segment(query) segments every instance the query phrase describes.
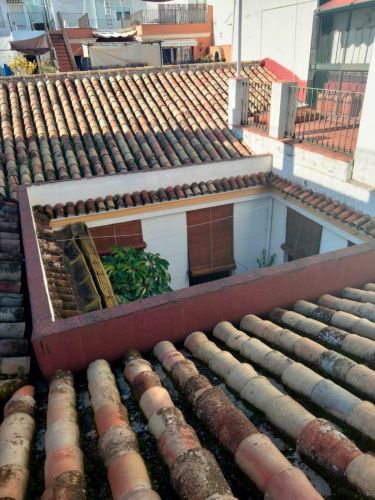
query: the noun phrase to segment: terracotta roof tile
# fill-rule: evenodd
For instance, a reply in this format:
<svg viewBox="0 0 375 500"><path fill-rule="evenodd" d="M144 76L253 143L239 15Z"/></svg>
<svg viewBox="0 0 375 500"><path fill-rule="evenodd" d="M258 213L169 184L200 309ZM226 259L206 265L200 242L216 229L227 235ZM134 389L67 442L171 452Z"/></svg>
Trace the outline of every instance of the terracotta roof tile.
<svg viewBox="0 0 375 500"><path fill-rule="evenodd" d="M330 215L334 217L338 217L338 216L346 211L348 207L344 204L338 204L336 208L333 210L331 210Z"/></svg>
<svg viewBox="0 0 375 500"><path fill-rule="evenodd" d="M362 225L362 228L367 232L372 231L375 227L375 218L373 218L371 219Z"/></svg>
<svg viewBox="0 0 375 500"><path fill-rule="evenodd" d="M322 295L316 304L299 299L290 310L278 308L270 311L266 320L252 314L237 319L238 328L226 320L218 324L208 336L198 330L185 338L183 349L179 350L169 341L158 342L143 358L135 349L118 355L123 357L111 365L103 359L94 361L74 379L70 371L58 370L50 379L49 384L40 379L36 392L29 385L18 391L4 409L4 423L0 431L4 442L11 442L10 428L21 436L27 445L21 462L25 478L20 489L24 495L29 475L28 493L35 499L62 484L78 498L83 500L85 487L105 498L123 495L150 499L198 496L232 498L264 497L303 498L318 500L329 497L375 496L375 459L367 443L372 440L375 415L374 398L375 372L366 364L373 362L375 349L373 338L375 307L367 302L368 294L375 293L375 285L369 282L362 289L346 288L339 294L349 298ZM60 483L60 461L54 459L69 452L69 470ZM6 484L7 492L17 483L9 473ZM22 411L22 425L11 415ZM30 448L33 457L29 465L26 454ZM35 415L35 434L26 430L34 426L32 415ZM0 459L9 457L1 447Z"/></svg>
<svg viewBox="0 0 375 500"><path fill-rule="evenodd" d="M353 210L355 209L348 208L342 212L338 215L338 219L346 222L347 219L352 216L355 211Z"/></svg>
<svg viewBox="0 0 375 500"><path fill-rule="evenodd" d="M304 201L312 197L313 193L311 190L306 190L302 192L298 197L301 201ZM311 198L314 199L316 198Z"/></svg>
<svg viewBox="0 0 375 500"><path fill-rule="evenodd" d="M251 152L247 145L236 138L227 125L227 107L228 77L235 75L232 66L210 69L195 67L190 69L114 75L99 71L95 76L78 73L54 78L12 80L8 83L0 82L1 137L5 154L5 173L0 179L0 195L8 193L13 197L17 197L17 184L27 184L72 178L88 177L137 170L165 168L196 163L249 156ZM245 66L242 73L257 81L273 82L275 78L258 65ZM264 94L262 99L270 100L270 95Z"/></svg>
<svg viewBox="0 0 375 500"><path fill-rule="evenodd" d="M48 216L56 218L63 218L75 215L81 215L130 207L147 205L218 193L228 192L257 186L272 187L290 198L297 200L318 211L337 220L345 226L354 227L374 238L375 219L351 208L320 193L314 192L288 180L272 174L261 172L262 173L211 180L204 182L193 182L190 186L189 184L170 186L149 192L144 190L140 192L129 193L113 196L107 195L104 201L100 198L76 202L74 206L71 202L64 205L58 203L53 207L47 205L43 208Z"/></svg>
<svg viewBox="0 0 375 500"><path fill-rule="evenodd" d="M324 207L323 212L329 215L338 207L339 203L337 202L332 201L330 204Z"/></svg>
<svg viewBox="0 0 375 500"><path fill-rule="evenodd" d="M351 225L353 224L354 226L354 222L360 219L362 216L363 215L362 212L354 211L353 212L350 216L345 219L345 222Z"/></svg>
<svg viewBox="0 0 375 500"><path fill-rule="evenodd" d="M375 221L375 217L356 211L345 204L335 201L321 193L316 193L309 189L305 190L302 186L275 175L273 175L270 180L271 186L289 196L304 203L309 206L318 210L342 223L345 226L355 227L357 229L374 237Z"/></svg>
<svg viewBox="0 0 375 500"><path fill-rule="evenodd" d="M0 404L4 403L7 398L22 385L27 381L30 368L30 358L28 354L28 341L25 337L26 327L26 320L24 312L24 303L22 291L26 290L22 268L22 247L20 241L20 233L18 207L17 203L8 199L0 199L0 326ZM4 445L0 447L4 452L7 446L4 441L4 435L0 434ZM2 494L7 495L1 483ZM6 418L6 406L3 413Z"/></svg>
<svg viewBox="0 0 375 500"><path fill-rule="evenodd" d="M332 201L330 198L325 198L317 205L316 206L317 209L322 211L333 202Z"/></svg>

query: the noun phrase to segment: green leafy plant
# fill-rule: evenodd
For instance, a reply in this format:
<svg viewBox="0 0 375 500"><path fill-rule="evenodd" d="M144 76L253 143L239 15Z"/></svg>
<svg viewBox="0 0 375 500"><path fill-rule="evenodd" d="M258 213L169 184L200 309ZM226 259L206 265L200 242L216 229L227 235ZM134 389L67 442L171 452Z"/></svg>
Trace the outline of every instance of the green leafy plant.
<svg viewBox="0 0 375 500"><path fill-rule="evenodd" d="M37 67L37 63L34 61L28 61L24 56L20 54L11 58L8 63L8 64L14 75L21 76L32 75L35 71Z"/></svg>
<svg viewBox="0 0 375 500"><path fill-rule="evenodd" d="M161 294L170 291L171 276L168 272L169 263L158 254L130 248L125 248L117 245L113 247L111 254L103 257L103 262L104 266L112 285L114 292L119 303L127 303L136 300Z"/></svg>
<svg viewBox="0 0 375 500"><path fill-rule="evenodd" d="M263 249L261 253L260 257L256 258L259 268L271 267L271 266L275 264L277 258L276 254L268 255L266 249Z"/></svg>
<svg viewBox="0 0 375 500"><path fill-rule="evenodd" d="M42 73L56 73L57 71L57 69L53 61L46 61L44 62L40 62L39 67L39 72Z"/></svg>

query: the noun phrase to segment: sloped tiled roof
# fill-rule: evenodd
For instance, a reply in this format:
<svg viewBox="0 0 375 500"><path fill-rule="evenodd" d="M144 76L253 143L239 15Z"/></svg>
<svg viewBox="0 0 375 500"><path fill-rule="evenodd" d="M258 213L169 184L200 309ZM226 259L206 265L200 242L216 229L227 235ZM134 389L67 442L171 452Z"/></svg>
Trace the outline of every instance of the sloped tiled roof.
<svg viewBox="0 0 375 500"><path fill-rule="evenodd" d="M22 267L22 253L19 230L18 207L14 201L8 200L0 200L0 404L5 397L23 384L29 373L30 365L30 358L28 354L28 341L25 337L25 321L22 279L23 274Z"/></svg>
<svg viewBox="0 0 375 500"><path fill-rule="evenodd" d="M200 69L197 65L191 69L121 73L101 72L94 74L70 74L60 77L3 80L0 84L0 118L1 123L0 150L2 161L0 176L0 194L8 193L12 197L17 197L17 185L103 175L136 170L168 168L187 164L221 160L251 155L250 149L233 135L227 125L227 107L228 77L234 75L234 66L224 66ZM243 66L243 73L257 82L270 82L275 78L262 66L256 64Z"/></svg>
<svg viewBox="0 0 375 500"><path fill-rule="evenodd" d="M177 349L169 342L161 342L143 358L132 350L124 356L124 367L101 360L91 363L86 374L80 374L73 380L71 373L60 370L51 379L49 388L43 383L38 384L35 411L32 390L26 387L20 391L6 407L4 424L0 431L1 443L12 443L14 431L24 438L18 449L22 466L7 464L6 446L0 447L1 471L14 471L0 487L0 493L7 498L26 483L17 480L20 474L26 479L29 467L28 498L39 498L43 492L75 493L74 498L115 497L154 500L158 498L206 498L219 492L227 498L272 498L341 499L375 497L374 483L375 373L372 369L375 361L375 285L369 282L361 289L345 288L338 297L323 295L314 303L299 300L292 310L273 309L266 320L250 314L243 317L238 330L229 322L220 322L208 337L199 331L188 336L182 349ZM23 412L26 428L12 414ZM35 414L36 432L32 433L33 423L29 416ZM28 442L31 442L32 460L28 462Z"/></svg>
<svg viewBox="0 0 375 500"><path fill-rule="evenodd" d="M251 187L264 187L273 188L284 196L316 210L318 214L329 218L342 225L344 230L349 228L360 232L375 239L375 217L365 214L327 196L274 174L262 173L213 180L188 184L160 188L156 191L145 191L113 195L108 195L103 198L80 200L75 203L71 202L64 204L46 205L42 207L37 207L39 211L43 211L50 219L58 219L140 206L150 205L158 203L196 197L223 192L235 191Z"/></svg>
<svg viewBox="0 0 375 500"><path fill-rule="evenodd" d="M375 238L375 217L357 210L337 200L335 200L325 195L276 175L271 176L271 185L285 196L300 202L324 215L329 217L345 226L352 228L374 238Z"/></svg>
<svg viewBox="0 0 375 500"><path fill-rule="evenodd" d="M156 191L145 191L128 193L121 195L109 195L104 198L89 199L84 201L81 200L75 203L69 202L65 204L58 203L54 206L48 205L41 207L34 207L40 212L41 210L52 219L56 219L115 210L126 208L141 206L170 201L196 197L223 192L238 190L251 187L259 187L268 185L269 173L262 173L218 179L210 181L166 187L167 188L161 188Z"/></svg>

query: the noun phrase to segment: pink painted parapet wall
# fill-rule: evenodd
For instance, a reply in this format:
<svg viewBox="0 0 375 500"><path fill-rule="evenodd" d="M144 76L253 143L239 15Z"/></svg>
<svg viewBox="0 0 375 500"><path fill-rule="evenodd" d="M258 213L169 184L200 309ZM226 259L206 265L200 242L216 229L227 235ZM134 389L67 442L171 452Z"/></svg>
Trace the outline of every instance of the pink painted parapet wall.
<svg viewBox="0 0 375 500"><path fill-rule="evenodd" d="M43 278L42 265L38 255L38 245L26 188L21 187L19 191L20 214L33 321L32 344L42 372L47 378L57 369L69 369L75 372L86 368L90 362L99 358L111 361L119 359L124 352L131 348L144 352L151 350L160 340L168 340L178 343L195 330L210 332L218 322L225 320L237 323L246 314L264 315L275 307L291 307L298 299L313 300L325 293L337 293L346 286L357 287L375 279L375 243L369 243L252 272L201 285L116 307L52 322L47 292Z"/></svg>
<svg viewBox="0 0 375 500"><path fill-rule="evenodd" d="M266 58L261 61L261 64L275 75L279 81L297 82L299 87L307 87L307 81L301 79L292 71L283 66L276 61L270 58Z"/></svg>

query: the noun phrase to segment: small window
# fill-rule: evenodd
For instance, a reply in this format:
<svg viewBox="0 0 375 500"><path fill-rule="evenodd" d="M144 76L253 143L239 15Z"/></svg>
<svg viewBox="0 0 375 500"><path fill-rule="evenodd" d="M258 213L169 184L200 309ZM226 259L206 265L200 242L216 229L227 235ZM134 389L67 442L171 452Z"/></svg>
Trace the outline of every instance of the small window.
<svg viewBox="0 0 375 500"><path fill-rule="evenodd" d="M288 208L287 211L286 234L286 242L280 247L285 251L288 261L296 260L302 258L314 255L319 254L321 238L322 226L292 209Z"/></svg>
<svg viewBox="0 0 375 500"><path fill-rule="evenodd" d="M353 242L349 240L347 244L347 247L356 246L356 243Z"/></svg>
<svg viewBox="0 0 375 500"><path fill-rule="evenodd" d="M130 19L130 9L128 8L123 9L125 10L120 11L116 11L116 20L119 21L122 19Z"/></svg>

